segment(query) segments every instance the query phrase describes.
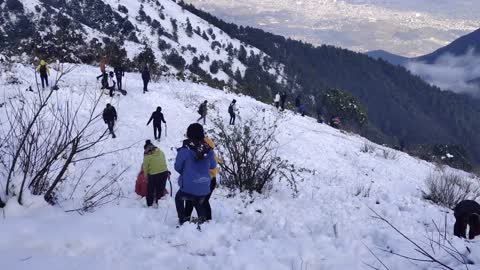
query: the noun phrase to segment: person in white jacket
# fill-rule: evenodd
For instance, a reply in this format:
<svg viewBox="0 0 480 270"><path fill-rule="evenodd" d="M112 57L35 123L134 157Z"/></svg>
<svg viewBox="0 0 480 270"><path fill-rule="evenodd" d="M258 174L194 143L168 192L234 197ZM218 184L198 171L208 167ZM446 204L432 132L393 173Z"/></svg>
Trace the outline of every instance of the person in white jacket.
<svg viewBox="0 0 480 270"><path fill-rule="evenodd" d="M280 95L278 92L275 96L274 101L275 106L278 110L279 109L280 103Z"/></svg>

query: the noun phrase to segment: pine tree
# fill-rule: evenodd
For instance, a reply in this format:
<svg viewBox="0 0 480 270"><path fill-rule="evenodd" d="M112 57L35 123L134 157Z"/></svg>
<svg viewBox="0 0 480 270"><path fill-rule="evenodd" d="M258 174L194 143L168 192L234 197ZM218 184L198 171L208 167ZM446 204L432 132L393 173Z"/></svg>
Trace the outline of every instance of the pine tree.
<svg viewBox="0 0 480 270"><path fill-rule="evenodd" d="M187 20L186 33L188 37L192 37L193 35L193 28L189 19L187 17Z"/></svg>

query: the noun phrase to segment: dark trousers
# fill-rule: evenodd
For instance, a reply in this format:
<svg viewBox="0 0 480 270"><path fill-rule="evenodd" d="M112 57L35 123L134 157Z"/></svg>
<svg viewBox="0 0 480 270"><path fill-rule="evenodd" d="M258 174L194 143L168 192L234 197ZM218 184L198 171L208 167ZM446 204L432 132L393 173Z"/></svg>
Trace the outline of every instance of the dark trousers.
<svg viewBox="0 0 480 270"><path fill-rule="evenodd" d="M159 124L155 124L154 122L153 126L154 132L154 138L156 139L160 139L161 137L162 132L162 128L161 123Z"/></svg>
<svg viewBox="0 0 480 270"><path fill-rule="evenodd" d="M48 87L49 86L48 81L48 77L49 76L40 74L41 84L42 84L42 88L45 88L45 84Z"/></svg>
<svg viewBox="0 0 480 270"><path fill-rule="evenodd" d="M109 90L109 96L112 97L113 97L113 95L115 88L116 87L113 86L105 88Z"/></svg>
<svg viewBox="0 0 480 270"><path fill-rule="evenodd" d="M188 213L186 209L186 202L190 202L196 210L199 222L199 224L206 220L206 210L204 204L206 196L197 196L183 192L183 191L179 190L175 196L175 200L176 208L180 225L190 220L191 216L191 213Z"/></svg>
<svg viewBox="0 0 480 270"><path fill-rule="evenodd" d="M143 80L143 86L144 84L143 91L143 92L147 92L148 90L148 85L149 81L147 80Z"/></svg>
<svg viewBox="0 0 480 270"><path fill-rule="evenodd" d="M280 103L278 102L274 102L276 109L279 109Z"/></svg>
<svg viewBox="0 0 480 270"><path fill-rule="evenodd" d="M201 115L201 116L198 120L197 118L197 122L198 122L203 119L203 123L205 126L206 122L206 114L205 114Z"/></svg>
<svg viewBox="0 0 480 270"><path fill-rule="evenodd" d="M206 220L212 220L212 215L211 206L209 202L209 201L214 189L216 188L216 178L212 178L211 181L210 188L210 192L205 198L203 206L204 206L206 213ZM190 201L187 201L185 204L185 211L187 215L187 216L191 216L194 206Z"/></svg>
<svg viewBox="0 0 480 270"><path fill-rule="evenodd" d="M107 124L109 131L113 138L117 137L116 136L114 132L114 127L115 121L113 120L109 120L111 121L107 121Z"/></svg>
<svg viewBox="0 0 480 270"><path fill-rule="evenodd" d="M153 205L153 202L158 203L158 200L162 197L163 197L167 179L168 179L168 172L164 172L162 173L148 176L147 190L147 194L146 198L147 204L149 207Z"/></svg>
<svg viewBox="0 0 480 270"><path fill-rule="evenodd" d="M229 121L230 125L234 125L235 123L236 116L235 113L230 113L230 123Z"/></svg>
<svg viewBox="0 0 480 270"><path fill-rule="evenodd" d="M122 90L122 77L120 76L116 76L118 89L121 90Z"/></svg>
<svg viewBox="0 0 480 270"><path fill-rule="evenodd" d="M285 101L282 100L281 103L281 109L284 110L285 110Z"/></svg>

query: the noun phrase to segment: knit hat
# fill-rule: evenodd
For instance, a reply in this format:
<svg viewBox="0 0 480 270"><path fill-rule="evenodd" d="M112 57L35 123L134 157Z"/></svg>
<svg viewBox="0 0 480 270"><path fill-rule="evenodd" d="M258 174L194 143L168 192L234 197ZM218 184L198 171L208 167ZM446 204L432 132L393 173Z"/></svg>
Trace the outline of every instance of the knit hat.
<svg viewBox="0 0 480 270"><path fill-rule="evenodd" d="M146 140L145 142L144 149L148 148L147 147L147 146L152 145L151 140Z"/></svg>
<svg viewBox="0 0 480 270"><path fill-rule="evenodd" d="M190 139L203 140L205 137L204 130L202 125L198 123L192 123L187 129L187 137Z"/></svg>

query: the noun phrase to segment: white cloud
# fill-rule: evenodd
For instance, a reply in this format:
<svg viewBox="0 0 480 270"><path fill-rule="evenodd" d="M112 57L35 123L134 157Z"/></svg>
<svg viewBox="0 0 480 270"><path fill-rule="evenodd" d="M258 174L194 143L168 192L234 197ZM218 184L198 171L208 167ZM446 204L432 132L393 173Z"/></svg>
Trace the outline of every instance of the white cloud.
<svg viewBox="0 0 480 270"><path fill-rule="evenodd" d="M456 56L449 54L442 55L434 64L428 64L421 62L411 62L407 64L407 68L413 73L421 77L428 82L439 87L443 90L448 90L459 93L468 93L476 96L480 96L480 55L475 55L473 50L471 49L464 55L460 56Z"/></svg>

